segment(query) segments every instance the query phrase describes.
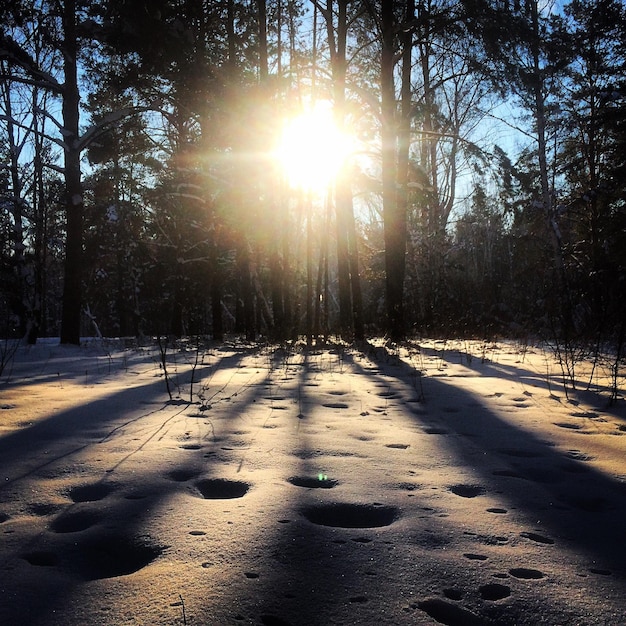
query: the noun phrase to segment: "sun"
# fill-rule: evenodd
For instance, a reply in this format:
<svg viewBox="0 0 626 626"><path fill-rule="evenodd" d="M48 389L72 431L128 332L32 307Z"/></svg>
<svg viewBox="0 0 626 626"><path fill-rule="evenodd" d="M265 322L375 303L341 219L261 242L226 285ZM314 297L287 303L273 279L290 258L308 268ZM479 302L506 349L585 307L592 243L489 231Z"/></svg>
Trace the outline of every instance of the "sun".
<svg viewBox="0 0 626 626"><path fill-rule="evenodd" d="M331 104L323 102L287 120L284 125L274 153L289 185L294 188L321 195L326 192L353 151L353 142L351 137L336 126Z"/></svg>

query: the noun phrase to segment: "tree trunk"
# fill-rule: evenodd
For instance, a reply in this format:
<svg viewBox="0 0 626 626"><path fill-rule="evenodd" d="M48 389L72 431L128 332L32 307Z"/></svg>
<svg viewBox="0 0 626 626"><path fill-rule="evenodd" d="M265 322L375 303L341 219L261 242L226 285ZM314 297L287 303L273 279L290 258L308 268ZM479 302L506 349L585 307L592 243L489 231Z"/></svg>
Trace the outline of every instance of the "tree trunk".
<svg viewBox="0 0 626 626"><path fill-rule="evenodd" d="M349 255L350 282L352 301L352 319L354 340L363 340L365 337L365 333L363 311L363 303L360 276L359 265L358 242L354 215L352 190L349 190L349 196L346 201L350 204L346 212Z"/></svg>
<svg viewBox="0 0 626 626"><path fill-rule="evenodd" d="M24 338L27 331L27 319L28 313L26 285L26 272L24 250L24 229L22 192L23 188L19 162L20 149L16 140L13 116L11 94L8 81L1 84L4 110L6 114L6 138L9 157L8 167L10 174L12 193L12 198L8 203L13 220L11 231L11 244L16 283L10 289L10 308L18 316L19 332L20 338ZM4 77L5 71L3 62L2 73Z"/></svg>
<svg viewBox="0 0 626 626"><path fill-rule="evenodd" d="M357 243L349 167L345 166L337 177L335 194L338 278L340 316L339 321L340 333L345 338L363 338L364 331ZM345 125L346 75L347 66L346 51L348 29L347 0L339 0L337 10L337 21L336 38L329 36L332 32L332 2L328 1L325 16L331 49L335 123L341 132Z"/></svg>
<svg viewBox="0 0 626 626"><path fill-rule="evenodd" d="M215 244L212 244L211 263L211 288L210 292L211 298L212 324L212 336L215 341L223 341L224 336L222 306L222 279L221 270L219 266L218 252Z"/></svg>
<svg viewBox="0 0 626 626"><path fill-rule="evenodd" d="M79 135L79 100L77 59L78 45L76 29L76 11L75 0L66 0L63 7L64 51L64 78L62 111L63 119L65 150L65 167L64 171L66 191L66 234L64 280L62 303L62 314L60 338L62 344L80 344L80 329L82 286L82 255L83 217L84 209L81 182Z"/></svg>
<svg viewBox="0 0 626 626"><path fill-rule="evenodd" d="M393 74L395 46L395 28L392 2L383 2L381 7L382 40L381 63L382 164L383 219L385 252L387 327L390 338L395 342L405 337L403 302L403 291L405 268L406 234L406 215L397 200L396 186L397 178L397 143L395 87Z"/></svg>
<svg viewBox="0 0 626 626"><path fill-rule="evenodd" d="M250 256L250 247L248 241L244 240L239 251L239 285L243 308L243 326L247 340L252 341L256 340L256 331L254 303L254 292L251 278L250 265L251 261Z"/></svg>
<svg viewBox="0 0 626 626"><path fill-rule="evenodd" d="M399 224L398 229L398 237L403 237L406 242L406 222L409 205L409 195L408 190L410 149L411 139L410 135L411 127L412 97L411 81L413 38L413 30L409 27L415 16L415 0L406 0L405 27L402 32L401 110L398 128L398 160L396 207ZM398 328L402 332L402 325Z"/></svg>

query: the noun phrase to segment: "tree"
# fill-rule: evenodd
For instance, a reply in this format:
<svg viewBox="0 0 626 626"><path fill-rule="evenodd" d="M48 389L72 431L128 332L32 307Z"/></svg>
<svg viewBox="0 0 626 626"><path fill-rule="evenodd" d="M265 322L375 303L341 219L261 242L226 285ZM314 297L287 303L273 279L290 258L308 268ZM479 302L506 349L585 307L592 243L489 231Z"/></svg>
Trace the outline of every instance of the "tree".
<svg viewBox="0 0 626 626"><path fill-rule="evenodd" d="M358 339L364 338L363 307L360 280L358 251L353 204L353 193L350 181L351 176L350 165L346 164L344 171L340 172L335 181L335 201L337 248L337 267L339 298L339 332L345 337L353 336ZM328 0L325 6L318 2L314 2L316 10L319 10L325 22L330 59L333 105L335 123L341 133L345 129L347 114L347 104L348 39L350 24L356 20L360 10L359 3L352 0Z"/></svg>
<svg viewBox="0 0 626 626"><path fill-rule="evenodd" d="M618 249L624 244L623 229L624 160L625 127L623 86L626 82L626 12L622 3L610 1L594 2L587 0L574 0L565 6L558 33L570 53L570 62L562 79L565 95L560 102L563 136L558 156L564 187L559 205L560 219L564 224L563 243L569 281L576 290L576 301L586 303L587 314L584 320L584 332L589 335L603 335L614 331L621 307L616 303L623 301L624 263L620 265ZM579 327L583 323L579 313Z"/></svg>
<svg viewBox="0 0 626 626"><path fill-rule="evenodd" d="M81 67L80 53L90 45L92 58L97 57L97 23L93 18L96 14L89 15L91 9L99 9L99 4L75 0L66 0L62 2L42 2L37 10L29 11L24 3L16 3L6 10L3 23L7 25L0 36L0 57L15 71L9 78L15 82L32 85L61 99L60 119L51 111L43 111L47 121L55 127L61 137L52 140L62 149L64 157L62 171L65 187L65 252L61 327L60 332L61 342L79 344L80 338L82 291L84 202L81 175L81 154L103 129L136 112L136 109L107 112L98 123L81 133L80 122L80 99L79 71ZM41 40L46 42L49 47L48 55L54 58L52 63L43 64L41 55L33 53L31 40L27 29L42 33Z"/></svg>
<svg viewBox="0 0 626 626"><path fill-rule="evenodd" d="M385 256L386 304L388 332L392 340L397 341L405 337L404 302L404 289L406 241L406 213L403 204L398 202L397 188L398 162L398 144L396 94L396 87L394 76L398 26L394 12L394 2L382 2L380 10L381 47L380 74L381 96L382 186L382 192Z"/></svg>

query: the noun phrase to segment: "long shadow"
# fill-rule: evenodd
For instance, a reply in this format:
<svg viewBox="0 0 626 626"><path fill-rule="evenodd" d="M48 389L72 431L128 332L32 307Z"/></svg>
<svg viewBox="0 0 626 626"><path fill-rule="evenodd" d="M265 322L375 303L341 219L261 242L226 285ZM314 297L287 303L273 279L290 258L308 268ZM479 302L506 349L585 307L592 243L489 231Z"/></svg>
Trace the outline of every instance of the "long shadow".
<svg viewBox="0 0 626 626"><path fill-rule="evenodd" d="M478 374L525 384L540 389L544 389L551 394L555 393L567 395L572 403L576 403L578 399L582 399L598 407L602 407L602 411L619 419L626 417L623 407L608 404L611 388L603 386L587 388L589 380L577 381L578 388L572 389L570 380L563 381L564 375L560 370L554 372L548 371L540 373L523 366L523 360L518 364L512 365L498 362L488 356L482 358L463 350L445 348L439 349L420 346L419 350L425 355L439 359L443 363L451 363L456 360L465 367Z"/></svg>
<svg viewBox="0 0 626 626"><path fill-rule="evenodd" d="M342 618L358 624L359 603L364 602L363 589L372 573L364 570L363 557L358 554L360 548L366 551L368 524L391 523L383 519L374 519L370 517L379 513L374 507L353 507L347 494L340 496L333 490L338 481L334 477L320 474L320 451L313 443L315 427L323 429L323 425L316 421L313 408L320 405L320 398L316 396L318 367L307 351L301 368L299 380L298 447L292 452L297 460L295 473L288 478L292 500L290 507L296 514L293 518L281 520L275 532L268 538L266 548L274 557L275 568L264 580L264 598L256 616L260 623L272 626L326 626L332 623L345 623Z"/></svg>
<svg viewBox="0 0 626 626"><path fill-rule="evenodd" d="M496 491L536 522L558 543L587 553L598 571L612 571L616 577L623 569L625 550L619 538L625 500L619 484L522 430L508 424L482 406L477 421L464 416L463 409L469 405L474 415L480 399L435 377L424 380L426 404L407 403L407 410L425 432L439 432L458 459L480 476L485 489ZM316 364L306 359L299 372L299 409L293 427L299 433L295 476L304 480L289 487L295 517L275 520L275 526L256 529L262 549L272 555L274 570L261 576L263 600L250 610L255 621L269 626L324 625L332 623L373 623L359 617L361 608L367 609L366 586L377 586L376 569L394 565L384 541L371 541L371 531L358 526L364 515L378 515L381 507L357 508L321 505L342 505L351 500L349 492L310 485L317 477L318 450L314 444L316 422L311 408L321 403L315 392ZM116 492L114 475L73 492L74 505L57 511L55 537L33 537L28 556L33 569L40 573L28 616L16 614L8 602L0 607L0 623L53 624L53 611L67 610L66 599L84 582L135 571L166 549L145 537L145 524L156 507L171 495L209 473L225 460L234 461L226 430L197 450L181 451L179 464L166 474L161 466L146 465L133 482L143 485L141 492ZM128 409L128 403L142 402L148 390L159 403L165 394L162 380L135 391L131 389L115 395L115 406L92 403L93 415L102 407L112 409L104 424L110 435L118 426L120 411ZM395 379L394 391L415 390L415 371L401 363L395 367L376 360L380 375L353 360L351 365L380 386ZM88 413L52 417L58 425L49 432L60 454L65 443L68 456L76 446L62 439L74 429L87 437L97 425ZM263 384L242 390L221 414L227 425L267 392ZM55 547L63 536L72 539L73 531L93 522L94 534L88 526L67 552L61 555ZM101 533L97 504L102 499L107 515L123 521ZM46 430L37 430L36 454L40 459L46 450ZM219 367L236 368L243 355L225 356ZM11 453L11 446L0 440L0 468L12 467L1 458L4 451ZM199 488L224 488L224 482L201 481ZM413 623L409 614L406 619L383 623ZM29 438L12 440L26 446ZM11 463L20 463L17 451ZM386 616L394 620L393 606Z"/></svg>
<svg viewBox="0 0 626 626"><path fill-rule="evenodd" d="M145 362L146 353L136 351L127 355L123 353L112 355L104 350L91 348L84 349L73 346L53 345L49 347L44 346L39 351L41 355L32 355L30 350L20 348L13 361L0 378L0 390L10 389L12 385L17 385L21 388L27 388L31 386L48 383L62 385L63 381L81 379L87 384L96 384L116 374L123 373L134 366L139 362ZM77 363L83 363L88 367L84 371L76 370ZM152 359L156 367L159 361L155 353ZM68 370L65 366L66 362L71 366Z"/></svg>
<svg viewBox="0 0 626 626"><path fill-rule="evenodd" d="M623 522L626 509L626 485L595 469L586 463L587 457L579 451L560 451L549 442L500 418L480 402L480 398L459 388L444 377L428 377L423 381L425 396L424 410L413 412L414 419L427 431L445 436L445 444L465 466L480 477L481 485L489 491L496 492L558 542L587 557L591 568L620 577L626 576L626 543L623 539ZM405 385L410 383L414 370L404 362L392 367L387 363L395 357L390 355L376 362L385 376L394 378ZM371 352L363 354L371 359ZM490 374L498 373L492 367ZM513 378L513 370L507 374Z"/></svg>
<svg viewBox="0 0 626 626"><path fill-rule="evenodd" d="M130 407L140 407L147 397L162 398L165 391L163 380L148 384L129 388L43 419L34 424L0 437L0 474L4 477L4 481L0 486L0 491L10 486L13 481L23 478L42 468L80 451L94 443L94 439L104 441L112 431L106 431L107 425L118 420L120 412L127 413ZM162 408L141 413L134 421L144 418L166 407L167 403L164 399L159 401ZM101 420L103 406L107 408L108 418ZM86 442L76 445L75 439L83 436Z"/></svg>
<svg viewBox="0 0 626 626"><path fill-rule="evenodd" d="M165 384L161 377L153 382L124 389L40 420L34 424L9 433L0 437L0 474L4 479L0 486L0 490L9 487L12 481L26 476L65 457L80 451L98 441L103 442L116 431L131 422L135 422L165 409L168 405ZM213 364L197 368L194 375L198 379L209 375L213 370L236 367L243 357L241 353L225 357ZM158 408L144 411L124 424L107 429L110 424L119 421L119 416L133 409L137 410L148 403L148 398L154 398ZM75 439L85 438L85 442L75 446ZM181 385L189 384L189 373L186 380L181 377ZM103 413L109 416L102 420ZM24 465L29 468L24 471Z"/></svg>
<svg viewBox="0 0 626 626"><path fill-rule="evenodd" d="M362 521L378 507L351 507L360 495L341 488L341 476L318 476L322 450L315 445L315 427L321 425L312 408L324 402L316 395L315 366L305 358L299 383L300 399L298 416L300 436L294 454L298 460L288 507L296 513L290 519L278 519L273 531L265 535L265 547L273 556L274 570L260 574L263 600L247 617L270 626L323 625L331 623L421 623L418 603L410 604L401 597L417 582L426 589L437 583L423 584L424 575L446 580L445 552L432 551L432 541L445 540L445 532L455 532L453 521L432 517L429 525L416 519L405 542L425 540L431 543L429 550L418 552L421 562L396 564L391 544ZM542 531L531 536L588 554L592 572L620 577L623 573L624 546L616 540L621 531L619 523L623 510L623 493L613 480L558 451L531 434L507 424L480 404L478 397L437 379L425 380L426 402L419 402L420 389L415 383L415 371L401 362L394 366L375 360L373 369L357 363L347 351L343 358L360 374L371 380L370 387L380 386L380 401L407 402L405 409L426 433L441 435L458 460L474 472L486 490L497 493L528 518L530 527L540 526ZM532 617L516 622L515 611L524 612L524 607L493 606L485 608L485 619L444 601L428 605L434 613L443 612L442 623L459 625L532 623ZM481 416L474 422L463 419L463 408L468 406ZM388 570L397 571L398 577L395 586L377 573ZM559 606L536 609L536 615L559 615ZM570 494L568 480L586 483L582 494L575 484ZM609 523L612 537L599 537ZM391 523L393 513L373 524ZM340 480L337 490L323 482ZM429 532L436 523L441 530L439 536ZM440 569L435 564L440 553L442 560ZM364 423L378 419L373 414Z"/></svg>
<svg viewBox="0 0 626 626"><path fill-rule="evenodd" d="M106 430L111 423L119 422L120 415L153 398L160 408L139 415L124 423L129 425L170 406L164 399L165 390L163 380L135 388L131 388L51 417L33 426L0 439L0 475L4 478L0 487L11 499L20 479L28 478L34 500L19 503L23 513L38 516L47 526L47 530L30 537L16 534L6 560L0 567L0 581L5 598L0 606L0 624L59 624L70 596L85 582L131 574L148 565L168 548L145 534L146 524L155 508L172 496L191 485L200 497L221 497L225 490L245 488L245 483L197 479L201 475L210 474L210 467L223 459L209 448L199 449L200 460L192 462L189 455L195 446L179 451L180 463L167 471L158 463L142 463L132 476L132 487L115 477L119 461L107 470L100 480L86 482L76 473L76 484L67 494L70 501L67 505L37 499L38 472L92 445L115 437L123 425ZM236 368L244 355L240 353L224 357L215 363L195 372L198 378L216 368ZM245 404L254 402L257 389L251 389L249 399L242 391L238 398ZM214 444L228 448L228 435L215 438ZM11 521L0 506L0 524ZM152 433L138 444L137 450L154 437ZM188 405L184 405L164 422L179 415ZM94 428L105 435L89 438ZM230 410L234 418L239 414L239 407ZM87 438L86 443L77 445L75 439ZM26 458L29 462L27 469L22 469Z"/></svg>

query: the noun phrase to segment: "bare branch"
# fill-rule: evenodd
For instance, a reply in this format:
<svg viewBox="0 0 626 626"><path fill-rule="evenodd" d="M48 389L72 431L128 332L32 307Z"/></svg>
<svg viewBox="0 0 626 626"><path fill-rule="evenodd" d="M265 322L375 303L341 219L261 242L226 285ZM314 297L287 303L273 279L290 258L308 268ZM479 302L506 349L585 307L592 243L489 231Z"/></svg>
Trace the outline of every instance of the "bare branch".
<svg viewBox="0 0 626 626"><path fill-rule="evenodd" d="M43 70L38 64L13 38L7 35L0 35L0 59L5 59L12 64L21 67L33 80L37 85L54 92L62 95L64 87L52 74Z"/></svg>
<svg viewBox="0 0 626 626"><path fill-rule="evenodd" d="M82 136L77 146L82 150L87 147L96 139L100 136L111 126L124 119L141 113L150 112L155 112L169 118L169 113L161 108L156 106L137 106L135 107L128 107L107 113L96 123L89 128Z"/></svg>
<svg viewBox="0 0 626 626"><path fill-rule="evenodd" d="M12 123L15 126L21 129L29 132L33 132L32 127L26 125L19 122L13 118L10 118L6 115L0 113L0 121L4 121ZM68 146L64 142L59 139L50 136L46 134L39 131L33 131L42 136L46 139L54 143L60 147L65 150Z"/></svg>

